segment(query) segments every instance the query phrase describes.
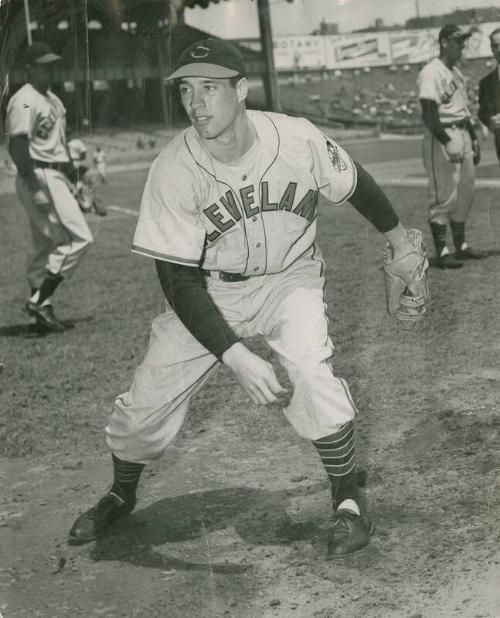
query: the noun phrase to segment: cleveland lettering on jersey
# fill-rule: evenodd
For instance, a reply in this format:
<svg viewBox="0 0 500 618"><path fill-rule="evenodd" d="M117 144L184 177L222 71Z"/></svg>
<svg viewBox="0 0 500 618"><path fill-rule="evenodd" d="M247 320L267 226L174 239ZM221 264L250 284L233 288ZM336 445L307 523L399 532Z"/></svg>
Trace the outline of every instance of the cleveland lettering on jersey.
<svg viewBox="0 0 500 618"><path fill-rule="evenodd" d="M310 189L300 198L296 200L297 183L290 181L278 201L269 201L269 185L268 181L262 181L258 192L260 199L256 204L256 190L254 185L249 185L240 189L238 199L232 189L227 191L220 199L203 210L204 214L217 229L206 235L209 243L213 242L235 225L237 221L241 221L241 213L237 203L240 201L246 220L262 212L271 211L283 211L297 215L311 222L317 217L318 190Z"/></svg>

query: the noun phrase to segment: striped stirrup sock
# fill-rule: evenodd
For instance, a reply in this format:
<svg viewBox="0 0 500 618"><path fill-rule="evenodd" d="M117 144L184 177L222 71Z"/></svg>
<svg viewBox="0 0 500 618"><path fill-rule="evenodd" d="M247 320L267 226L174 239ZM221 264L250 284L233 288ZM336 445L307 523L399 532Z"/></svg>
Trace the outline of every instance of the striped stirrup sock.
<svg viewBox="0 0 500 618"><path fill-rule="evenodd" d="M144 465L132 462L121 460L113 454L112 454L114 473L114 481L110 491L126 502L133 500L135 503L135 496L137 487Z"/></svg>
<svg viewBox="0 0 500 618"><path fill-rule="evenodd" d="M313 441L313 443L319 454L328 476L331 484L334 509L343 501L347 499L358 501L359 495L356 477L355 462L354 430L352 420L343 426L338 432L329 436Z"/></svg>

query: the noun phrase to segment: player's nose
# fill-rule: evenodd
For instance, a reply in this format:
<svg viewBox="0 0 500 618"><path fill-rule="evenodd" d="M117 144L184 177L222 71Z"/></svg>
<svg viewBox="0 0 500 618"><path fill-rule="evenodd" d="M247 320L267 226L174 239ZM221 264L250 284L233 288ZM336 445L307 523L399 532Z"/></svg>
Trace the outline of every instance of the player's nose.
<svg viewBox="0 0 500 618"><path fill-rule="evenodd" d="M191 102L191 107L194 108L199 108L204 106L206 102L205 99L203 91L198 91L194 90Z"/></svg>

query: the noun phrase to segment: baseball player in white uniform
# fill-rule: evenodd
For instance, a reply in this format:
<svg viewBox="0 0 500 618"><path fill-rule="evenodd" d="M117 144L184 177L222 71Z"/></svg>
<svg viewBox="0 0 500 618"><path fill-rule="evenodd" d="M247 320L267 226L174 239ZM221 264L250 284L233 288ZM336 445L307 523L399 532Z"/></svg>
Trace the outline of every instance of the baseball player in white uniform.
<svg viewBox="0 0 500 618"><path fill-rule="evenodd" d="M54 314L51 298L60 282L70 275L93 240L91 232L71 191L71 185L65 173L71 165L65 138L65 109L60 99L49 90L54 63L60 59L45 43L35 43L27 49L26 60L28 82L15 93L8 103L6 121L9 138L9 152L17 168L16 192L29 217L35 251L28 264L27 275L32 294L24 309L44 327L56 331L64 331L64 325Z"/></svg>
<svg viewBox="0 0 500 618"><path fill-rule="evenodd" d="M429 219L436 250L436 265L444 269L454 269L462 267L464 260L483 258L486 254L472 249L466 242L465 227L473 202L475 174L474 167L480 160L480 148L472 123L468 103L465 77L456 65L461 58L466 40L471 34L461 30L458 25L450 24L444 26L439 33L440 56L432 60L420 71L417 82L425 129L423 141L423 162L428 175ZM450 226L455 252L451 252L446 243L448 222Z"/></svg>
<svg viewBox="0 0 500 618"><path fill-rule="evenodd" d="M105 432L112 455L115 477L110 491L75 521L68 539L75 544L86 543L106 533L117 519L131 512L136 502L136 488L144 465L161 456L179 432L192 399L221 363L228 365L254 404L277 403L285 395L272 366L243 345L244 337L262 335L288 372L294 391L283 412L297 433L315 445L331 483L334 517L327 552L329 559L351 553L367 545L373 527L360 502L355 465L353 421L356 409L345 381L335 375L332 362L333 345L329 335L324 296L325 266L316 239L319 195L338 205L347 200L382 232L394 248L396 259L413 250L406 232L384 193L367 173L344 150L306 120L279 114L245 110L248 81L244 62L239 50L225 40L207 39L185 49L171 78L178 83L181 100L192 126L175 137L154 161L144 191L132 250L154 259L166 302L165 311L153 321L149 348L136 373L130 390L117 398ZM412 289L415 280L410 275L406 284Z"/></svg>
<svg viewBox="0 0 500 618"><path fill-rule="evenodd" d="M103 149L99 146L97 146L93 156L93 161L97 172L99 177L102 184L107 184L107 172L106 155Z"/></svg>

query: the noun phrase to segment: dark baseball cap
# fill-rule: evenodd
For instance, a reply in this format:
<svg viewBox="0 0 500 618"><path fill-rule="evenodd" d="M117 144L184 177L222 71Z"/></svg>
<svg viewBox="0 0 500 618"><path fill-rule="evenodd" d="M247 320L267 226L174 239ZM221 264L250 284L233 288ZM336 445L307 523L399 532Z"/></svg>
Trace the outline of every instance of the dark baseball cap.
<svg viewBox="0 0 500 618"><path fill-rule="evenodd" d="M216 38L209 38L194 43L182 52L177 63L174 72L166 79L170 80L185 77L229 78L239 75L246 76L247 73L243 56L237 47L227 41Z"/></svg>
<svg viewBox="0 0 500 618"><path fill-rule="evenodd" d="M26 65L41 64L45 64L53 62L60 60L60 56L53 53L51 49L48 44L42 43L34 43L29 46L26 52L25 61Z"/></svg>
<svg viewBox="0 0 500 618"><path fill-rule="evenodd" d="M450 39L465 40L471 36L472 32L462 30L459 25L453 24L446 24L440 30L438 38L439 42Z"/></svg>

